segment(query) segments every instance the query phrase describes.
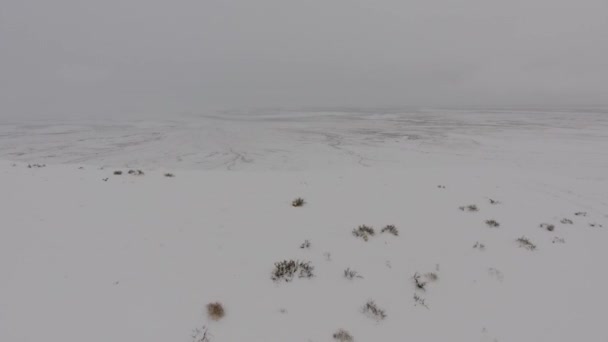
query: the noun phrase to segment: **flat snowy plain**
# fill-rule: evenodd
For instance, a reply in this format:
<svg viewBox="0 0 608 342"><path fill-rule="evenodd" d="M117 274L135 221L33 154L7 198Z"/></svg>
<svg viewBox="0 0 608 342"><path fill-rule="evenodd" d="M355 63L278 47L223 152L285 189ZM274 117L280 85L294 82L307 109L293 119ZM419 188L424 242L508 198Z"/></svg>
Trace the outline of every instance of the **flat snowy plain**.
<svg viewBox="0 0 608 342"><path fill-rule="evenodd" d="M157 342L201 342L204 330L209 342L256 341L335 341L332 335L343 328L357 341L608 341L607 321L608 293L608 110L534 110L300 111L229 112L164 120L1 121L0 126L0 234L0 341L13 342ZM290 282L270 280L275 262L292 259L311 262L313 278L295 278ZM206 304L221 301L226 316L216 321L207 317ZM363 313L363 307L370 299L387 313L380 320ZM377 233L366 241L353 235L352 230L363 224L374 227ZM293 208L290 202L299 195L307 201L303 207ZM398 237L379 230L388 224L396 225ZM362 278L345 279L344 269L356 270ZM129 170L143 169L144 175L128 175ZM491 228L485 221L494 219L500 226ZM417 273L425 289L416 287ZM522 236L535 246L521 244ZM308 239L310 248L299 248Z"/></svg>

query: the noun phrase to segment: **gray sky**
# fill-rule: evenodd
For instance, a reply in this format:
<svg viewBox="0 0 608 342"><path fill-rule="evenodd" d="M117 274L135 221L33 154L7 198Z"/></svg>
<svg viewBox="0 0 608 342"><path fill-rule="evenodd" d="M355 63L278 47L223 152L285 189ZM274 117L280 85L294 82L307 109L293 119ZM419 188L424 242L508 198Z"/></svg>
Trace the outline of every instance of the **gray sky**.
<svg viewBox="0 0 608 342"><path fill-rule="evenodd" d="M133 113L155 113L200 112L213 107L346 106L588 105L608 104L608 0L238 0L99 0L0 0L0 117L22 115L127 115Z"/></svg>

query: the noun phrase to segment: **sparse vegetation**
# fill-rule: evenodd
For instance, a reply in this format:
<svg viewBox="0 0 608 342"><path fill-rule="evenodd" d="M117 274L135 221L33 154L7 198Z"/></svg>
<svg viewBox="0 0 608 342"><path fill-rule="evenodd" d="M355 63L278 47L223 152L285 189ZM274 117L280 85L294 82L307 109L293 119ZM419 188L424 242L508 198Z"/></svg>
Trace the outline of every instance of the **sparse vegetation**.
<svg viewBox="0 0 608 342"><path fill-rule="evenodd" d="M123 172L119 170L117 170L112 173L115 175L122 175Z"/></svg>
<svg viewBox="0 0 608 342"><path fill-rule="evenodd" d="M425 274L425 278L430 282L434 282L438 280L439 278L437 274L433 272L430 272Z"/></svg>
<svg viewBox="0 0 608 342"><path fill-rule="evenodd" d="M429 309L428 305L426 304L425 300L416 293L415 292L413 297L415 302L414 306L420 305L428 309Z"/></svg>
<svg viewBox="0 0 608 342"><path fill-rule="evenodd" d="M489 198L489 203L493 205L500 204L500 202L491 198Z"/></svg>
<svg viewBox="0 0 608 342"><path fill-rule="evenodd" d="M427 283L421 280L422 277L417 271L412 278L417 289L424 291L426 290L426 287Z"/></svg>
<svg viewBox="0 0 608 342"><path fill-rule="evenodd" d="M563 218L560 222L563 224L573 224L573 221L567 218Z"/></svg>
<svg viewBox="0 0 608 342"><path fill-rule="evenodd" d="M202 328L198 328L193 330L191 337L192 337L192 342L210 342L210 334L207 327L203 326Z"/></svg>
<svg viewBox="0 0 608 342"><path fill-rule="evenodd" d="M362 276L358 274L358 272L349 268L348 268L344 270L344 277L350 280L354 279L355 278L363 278Z"/></svg>
<svg viewBox="0 0 608 342"><path fill-rule="evenodd" d="M441 189L446 189L446 186L444 185L438 185L437 187Z"/></svg>
<svg viewBox="0 0 608 342"><path fill-rule="evenodd" d="M206 309L207 307L207 313L209 317L210 318L217 321L225 316L225 311L222 304L218 302L213 302L215 303L211 303L207 304Z"/></svg>
<svg viewBox="0 0 608 342"><path fill-rule="evenodd" d="M381 229L381 233L389 233L395 236L398 236L399 234L398 229L393 225L388 225Z"/></svg>
<svg viewBox="0 0 608 342"><path fill-rule="evenodd" d="M333 334L333 338L338 341L341 342L353 342L354 340L351 334L345 330L344 329L340 329L335 333Z"/></svg>
<svg viewBox="0 0 608 342"><path fill-rule="evenodd" d="M42 168L46 167L46 164L28 164L28 168Z"/></svg>
<svg viewBox="0 0 608 342"><path fill-rule="evenodd" d="M138 169L139 170L129 170L128 173L130 175L134 175L139 176L144 175L144 172L143 171Z"/></svg>
<svg viewBox="0 0 608 342"><path fill-rule="evenodd" d="M564 244L565 243L565 239L563 238L558 237L554 237L552 241L552 243Z"/></svg>
<svg viewBox="0 0 608 342"><path fill-rule="evenodd" d="M523 236L517 239L516 240L520 247L530 250L532 250L531 251L536 249L536 245L532 243L529 239L524 236Z"/></svg>
<svg viewBox="0 0 608 342"><path fill-rule="evenodd" d="M497 280L501 282L504 280L504 276L502 272L499 270L495 268L488 268L488 272L489 276L490 276L497 279Z"/></svg>
<svg viewBox="0 0 608 342"><path fill-rule="evenodd" d="M360 225L358 228L353 230L352 233L355 237L359 237L363 239L364 241L368 241L369 237L375 235L375 232L373 228L369 226L365 225Z"/></svg>
<svg viewBox="0 0 608 342"><path fill-rule="evenodd" d="M573 215L579 216L583 216L583 217L587 216L587 213L585 212L577 212Z"/></svg>
<svg viewBox="0 0 608 342"><path fill-rule="evenodd" d="M477 242L476 242L473 247L474 248L478 249L482 251L485 250L485 245L483 243Z"/></svg>
<svg viewBox="0 0 608 342"><path fill-rule="evenodd" d="M305 200L302 198L298 197L292 201L292 206L295 207L301 207L305 204Z"/></svg>
<svg viewBox="0 0 608 342"><path fill-rule="evenodd" d="M165 173L164 176L170 178L175 177L175 175L171 173Z"/></svg>
<svg viewBox="0 0 608 342"><path fill-rule="evenodd" d="M305 262L290 260L286 260L279 262L275 263L275 268L270 276L273 281L285 280L287 282L292 281L297 273L299 278L311 278L314 276L313 272L314 268L310 262Z"/></svg>
<svg viewBox="0 0 608 342"><path fill-rule="evenodd" d="M370 300L364 305L364 306L362 311L371 318L378 320L382 320L386 318L387 316L384 310L380 308L376 305L374 301Z"/></svg>
<svg viewBox="0 0 608 342"><path fill-rule="evenodd" d="M500 224L496 221L492 219L490 220L486 220L485 222L487 226L494 228L496 228L500 226Z"/></svg>
<svg viewBox="0 0 608 342"><path fill-rule="evenodd" d="M554 231L555 227L554 225L546 223L541 223L540 225L540 229L541 228L545 229L549 231Z"/></svg>
<svg viewBox="0 0 608 342"><path fill-rule="evenodd" d="M469 204L471 205L461 206L459 208L461 211L476 212L479 210L477 206L474 204Z"/></svg>
<svg viewBox="0 0 608 342"><path fill-rule="evenodd" d="M311 245L309 241L310 240L305 240L300 246L301 249L309 249Z"/></svg>
<svg viewBox="0 0 608 342"><path fill-rule="evenodd" d="M597 227L602 228L603 226L603 225L596 223L589 223L589 226L592 227Z"/></svg>

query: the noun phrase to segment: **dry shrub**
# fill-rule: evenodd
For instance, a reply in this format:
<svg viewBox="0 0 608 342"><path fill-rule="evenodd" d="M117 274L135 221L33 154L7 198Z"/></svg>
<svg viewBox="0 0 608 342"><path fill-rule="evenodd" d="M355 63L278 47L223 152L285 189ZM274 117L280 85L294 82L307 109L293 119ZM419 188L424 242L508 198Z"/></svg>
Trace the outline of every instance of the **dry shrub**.
<svg viewBox="0 0 608 342"><path fill-rule="evenodd" d="M463 206L459 207L459 208L461 211L476 212L479 210L477 206L474 204L469 204L471 205Z"/></svg>
<svg viewBox="0 0 608 342"><path fill-rule="evenodd" d="M438 280L439 278L437 274L433 272L430 272L425 274L425 278L430 282L434 282Z"/></svg>
<svg viewBox="0 0 608 342"><path fill-rule="evenodd" d="M216 320L216 321L224 317L225 315L225 311L221 303L217 302L213 302L215 303L211 303L207 304L207 311L208 315L212 320Z"/></svg>
<svg viewBox="0 0 608 342"><path fill-rule="evenodd" d="M490 227L496 228L500 226L500 225L497 221L492 219L493 220L487 220L485 221L486 225L488 225Z"/></svg>
<svg viewBox="0 0 608 342"><path fill-rule="evenodd" d="M344 270L344 277L350 280L354 279L355 278L363 278L362 276L358 274L358 272L349 268L348 268Z"/></svg>
<svg viewBox="0 0 608 342"><path fill-rule="evenodd" d="M551 224L545 223L541 223L540 225L540 229L541 228L545 229L549 231L553 231L555 228L555 226Z"/></svg>
<svg viewBox="0 0 608 342"><path fill-rule="evenodd" d="M294 278L297 274L299 278L311 278L315 275L313 273L314 268L310 262L305 262L293 260L285 260L275 263L275 268L272 272L271 279L276 282L282 280L289 282Z"/></svg>
<svg viewBox="0 0 608 342"><path fill-rule="evenodd" d="M336 333L333 334L333 338L338 341L341 342L350 342L354 341L354 339L351 334L347 331L343 329L339 329Z"/></svg>
<svg viewBox="0 0 608 342"><path fill-rule="evenodd" d="M298 197L292 201L292 206L295 207L301 207L305 204L305 200L302 198Z"/></svg>
<svg viewBox="0 0 608 342"><path fill-rule="evenodd" d="M535 244L532 243L529 239L524 236L520 237L521 238L516 239L516 241L519 245L521 247L532 251L536 249L537 248Z"/></svg>
<svg viewBox="0 0 608 342"><path fill-rule="evenodd" d="M353 230L352 233L355 237L359 237L363 239L364 241L368 241L369 237L375 235L375 232L373 228L369 226L365 225L360 225L358 228Z"/></svg>
<svg viewBox="0 0 608 342"><path fill-rule="evenodd" d="M399 234L398 229L394 226L396 225L388 225L381 229L381 233L389 233L395 236L398 236Z"/></svg>
<svg viewBox="0 0 608 342"><path fill-rule="evenodd" d="M421 280L421 276L417 271L412 278L417 289L424 291L426 290L426 286L427 284L426 282Z"/></svg>
<svg viewBox="0 0 608 342"><path fill-rule="evenodd" d="M473 247L474 248L478 249L482 251L485 250L485 244L478 242L476 242Z"/></svg>
<svg viewBox="0 0 608 342"><path fill-rule="evenodd" d="M377 306L374 301L370 300L364 306L362 311L371 318L375 319L379 321L385 319L387 315L386 315L385 311Z"/></svg>
<svg viewBox="0 0 608 342"><path fill-rule="evenodd" d="M415 293L413 297L415 302L414 306L419 305L420 305L428 309L429 309L428 305L426 303L425 299L421 297L417 294Z"/></svg>

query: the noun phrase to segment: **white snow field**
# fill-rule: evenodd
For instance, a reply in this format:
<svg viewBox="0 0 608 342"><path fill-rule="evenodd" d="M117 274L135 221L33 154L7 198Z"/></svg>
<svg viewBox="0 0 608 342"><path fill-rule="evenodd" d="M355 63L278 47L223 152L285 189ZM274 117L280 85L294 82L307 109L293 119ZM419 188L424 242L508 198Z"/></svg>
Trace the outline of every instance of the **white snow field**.
<svg viewBox="0 0 608 342"><path fill-rule="evenodd" d="M600 110L531 110L305 111L242 112L161 120L6 122L0 123L0 233L0 342L130 342L339 341L332 336L343 328L357 341L607 341L608 262L608 111ZM311 263L313 276L274 281L270 279L276 262L290 259ZM226 314L216 321L207 315L207 303L221 302ZM351 233L362 224L374 227L376 234L365 241ZM384 318L362 311L370 299L386 313ZM398 236L379 231L387 225L396 225ZM295 208L290 204L295 197L305 198L305 206ZM344 278L346 268L356 271L362 277ZM143 175L128 174L128 170L143 170Z"/></svg>

